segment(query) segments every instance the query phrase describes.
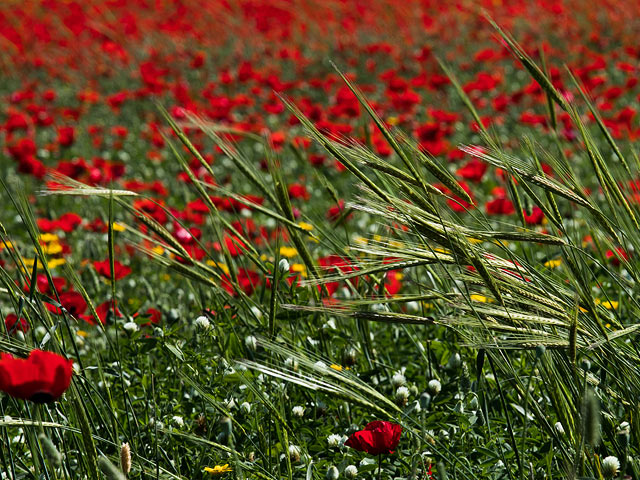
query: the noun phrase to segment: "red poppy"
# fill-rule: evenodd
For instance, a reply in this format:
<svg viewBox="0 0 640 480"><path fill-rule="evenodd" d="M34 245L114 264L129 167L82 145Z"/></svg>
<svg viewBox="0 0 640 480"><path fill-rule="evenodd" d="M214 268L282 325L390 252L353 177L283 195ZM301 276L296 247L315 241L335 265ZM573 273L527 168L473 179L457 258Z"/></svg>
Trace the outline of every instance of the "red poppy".
<svg viewBox="0 0 640 480"><path fill-rule="evenodd" d="M9 354L0 354L0 389L11 396L17 398L30 400L36 403L49 403L57 400L69 386L72 374L73 361L65 358L55 353L38 350L33 350L27 359L18 359Z"/></svg>
<svg viewBox="0 0 640 480"><path fill-rule="evenodd" d="M5 319L5 323L6 329L9 334L13 334L17 332L17 331L26 332L29 330L29 325L27 321L22 317L18 318L16 314L8 314Z"/></svg>
<svg viewBox="0 0 640 480"><path fill-rule="evenodd" d="M398 446L402 429L400 425L384 421L375 421L370 423L362 430L358 431L351 435L345 443L345 445L360 451L363 451L372 455L388 454L392 454Z"/></svg>
<svg viewBox="0 0 640 480"><path fill-rule="evenodd" d="M80 293L73 291L68 291L60 294L60 302L63 308L70 314L75 317L78 317L83 314L87 308L87 304L83 297ZM56 314L61 314L62 310L58 307L48 303L46 305L48 310Z"/></svg>
<svg viewBox="0 0 640 480"><path fill-rule="evenodd" d="M94 261L93 264L97 272L104 277L108 279L111 277L111 270L108 258L107 260L101 261ZM114 262L114 273L115 281L125 277L131 273L131 268L122 264L116 260Z"/></svg>

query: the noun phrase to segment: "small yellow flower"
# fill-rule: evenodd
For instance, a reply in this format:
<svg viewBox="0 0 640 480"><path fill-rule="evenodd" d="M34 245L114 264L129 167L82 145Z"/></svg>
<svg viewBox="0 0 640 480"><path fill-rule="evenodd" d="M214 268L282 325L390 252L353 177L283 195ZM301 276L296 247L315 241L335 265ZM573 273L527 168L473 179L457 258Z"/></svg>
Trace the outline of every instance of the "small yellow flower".
<svg viewBox="0 0 640 480"><path fill-rule="evenodd" d="M162 246L158 245L157 245L152 248L152 250L153 252L159 255L161 255L163 254L165 250Z"/></svg>
<svg viewBox="0 0 640 480"><path fill-rule="evenodd" d="M211 475L221 475L225 473L230 472L232 471L231 467L227 464L223 464L225 465L217 465L212 468L210 467L205 467L204 470Z"/></svg>
<svg viewBox="0 0 640 480"><path fill-rule="evenodd" d="M615 301L603 301L599 299L595 299L595 303L596 305L600 305L609 310L614 310L618 308L619 302Z"/></svg>
<svg viewBox="0 0 640 480"><path fill-rule="evenodd" d="M310 224L305 222L301 222L297 225L299 225L299 227L306 231L310 231L314 229L313 225Z"/></svg>
<svg viewBox="0 0 640 480"><path fill-rule="evenodd" d="M39 240L41 243L58 242L59 238L57 235L49 233L44 233L39 236Z"/></svg>
<svg viewBox="0 0 640 480"><path fill-rule="evenodd" d="M49 269L52 269L57 267L66 263L66 260L62 258L57 258L59 259L53 259L48 261L47 265Z"/></svg>
<svg viewBox="0 0 640 480"><path fill-rule="evenodd" d="M562 260L560 259L556 259L554 260L550 260L544 263L544 266L548 268L555 268L559 267L562 263Z"/></svg>
<svg viewBox="0 0 640 480"><path fill-rule="evenodd" d="M301 273L303 277L307 276L306 268L304 264L296 263L291 265L291 268L292 272Z"/></svg>
<svg viewBox="0 0 640 480"><path fill-rule="evenodd" d="M230 275L230 271L227 265L211 260L207 260L206 263L210 266L216 267L223 271L226 275Z"/></svg>
<svg viewBox="0 0 640 480"><path fill-rule="evenodd" d="M42 246L42 249L46 254L55 255L62 252L62 246L57 242L51 242Z"/></svg>
<svg viewBox="0 0 640 480"><path fill-rule="evenodd" d="M486 303L490 303L492 300L489 298L485 296L477 294L472 294L470 297L471 300L477 302Z"/></svg>
<svg viewBox="0 0 640 480"><path fill-rule="evenodd" d="M115 221L112 225L112 229L115 231L121 232L126 230L126 227L123 225L116 222Z"/></svg>
<svg viewBox="0 0 640 480"><path fill-rule="evenodd" d="M392 116L391 116L387 118L387 123L392 126L398 125L399 121L398 117Z"/></svg>
<svg viewBox="0 0 640 480"><path fill-rule="evenodd" d="M82 330L79 330L75 333L79 336L84 338L87 337L88 333L86 331Z"/></svg>
<svg viewBox="0 0 640 480"><path fill-rule="evenodd" d="M280 255L289 258L291 258L297 255L298 253L296 249L294 247L282 246L280 249Z"/></svg>

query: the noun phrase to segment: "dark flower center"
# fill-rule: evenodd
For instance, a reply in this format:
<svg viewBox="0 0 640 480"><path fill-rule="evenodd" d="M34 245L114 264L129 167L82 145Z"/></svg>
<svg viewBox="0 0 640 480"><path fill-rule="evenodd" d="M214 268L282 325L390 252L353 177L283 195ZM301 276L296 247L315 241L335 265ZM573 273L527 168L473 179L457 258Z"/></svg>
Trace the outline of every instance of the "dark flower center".
<svg viewBox="0 0 640 480"><path fill-rule="evenodd" d="M32 402L40 404L47 403L54 401L54 397L48 392L42 391L41 392L37 392L34 394L28 399L32 401Z"/></svg>

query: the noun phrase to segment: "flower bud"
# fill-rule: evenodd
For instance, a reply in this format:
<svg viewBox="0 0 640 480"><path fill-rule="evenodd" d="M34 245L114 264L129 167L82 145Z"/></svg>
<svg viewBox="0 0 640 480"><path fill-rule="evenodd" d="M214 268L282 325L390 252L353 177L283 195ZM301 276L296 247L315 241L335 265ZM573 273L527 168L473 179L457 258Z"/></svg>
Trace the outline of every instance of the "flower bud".
<svg viewBox="0 0 640 480"><path fill-rule="evenodd" d="M422 393L419 399L420 405L422 409L428 409L431 401L431 396L429 393L425 392L423 393Z"/></svg>
<svg viewBox="0 0 640 480"><path fill-rule="evenodd" d="M436 379L433 379L428 382L428 392L433 396L437 395L441 391L442 387L440 381Z"/></svg>
<svg viewBox="0 0 640 480"><path fill-rule="evenodd" d="M326 480L337 480L339 477L339 473L338 469L334 466L332 466L327 470L326 477L325 475Z"/></svg>
<svg viewBox="0 0 640 480"><path fill-rule="evenodd" d="M355 479L358 474L358 470L356 466L354 465L348 465L345 469L344 471L346 478L351 479Z"/></svg>
<svg viewBox="0 0 640 480"><path fill-rule="evenodd" d="M279 262L278 265L279 271L284 273L285 272L289 272L290 266L288 261L286 258L282 258Z"/></svg>

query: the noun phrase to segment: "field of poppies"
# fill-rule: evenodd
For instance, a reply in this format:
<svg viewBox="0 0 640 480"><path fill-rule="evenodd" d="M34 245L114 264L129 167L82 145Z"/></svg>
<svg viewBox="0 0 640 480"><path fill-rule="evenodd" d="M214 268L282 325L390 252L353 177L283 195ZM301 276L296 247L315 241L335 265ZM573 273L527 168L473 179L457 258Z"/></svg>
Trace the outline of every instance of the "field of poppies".
<svg viewBox="0 0 640 480"><path fill-rule="evenodd" d="M631 1L531 0L212 0L6 0L0 7L0 319L0 479L196 479L214 477L241 479L640 479L640 255L639 48L640 3Z"/></svg>

